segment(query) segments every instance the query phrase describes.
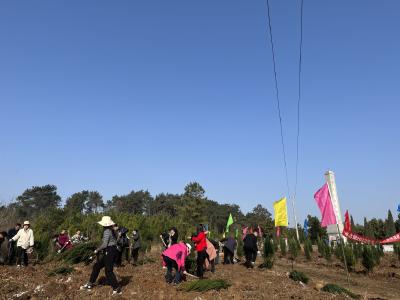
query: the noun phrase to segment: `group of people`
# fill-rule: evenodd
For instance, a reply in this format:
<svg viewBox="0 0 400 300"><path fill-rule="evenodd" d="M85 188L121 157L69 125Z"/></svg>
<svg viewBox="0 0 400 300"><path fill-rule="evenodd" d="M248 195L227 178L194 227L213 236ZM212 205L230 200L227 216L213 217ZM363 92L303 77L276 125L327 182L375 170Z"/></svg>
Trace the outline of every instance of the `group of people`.
<svg viewBox="0 0 400 300"><path fill-rule="evenodd" d="M7 255L0 255L0 263L6 264L7 263L11 265L16 261L17 267L26 266L28 265L28 254L32 251L34 244L34 236L33 231L30 227L30 221L25 221L22 226L20 223L16 223L14 227L8 230L8 232L0 232L0 247L3 243L7 243Z"/></svg>
<svg viewBox="0 0 400 300"><path fill-rule="evenodd" d="M193 243L196 254L196 276L186 272L186 263L192 249L192 245L179 240L178 228L173 227L160 235L164 248L161 254L162 264L167 270L165 276L166 282L177 284L181 282L187 274L202 279L206 269L215 272L215 265L218 261L220 248L223 249L224 257L223 264L235 264L235 254L238 244L236 239L231 235L218 242L207 238L209 232L200 224L196 229L196 233L186 238ZM130 238L128 228L118 226L109 216L103 216L99 223L103 228L102 244L94 252L97 258L95 262L88 282L81 287L81 289L92 289L102 268L104 268L107 280L113 289L113 294L121 294L121 289L113 270L114 266L121 266L123 257L129 262L129 254L131 255L132 263L136 265L141 245L141 238L138 230L133 230ZM34 245L34 236L29 221L25 221L22 226L18 223L7 232L0 232L0 244L8 239L9 247L8 263L12 264L15 258L18 268L22 265L27 266L28 262L27 254ZM243 249L245 253L245 267L250 268L254 267L258 251L257 242L257 232L246 234L243 239ZM78 244L89 240L78 231L70 238L66 230L62 230L53 240L58 249L58 253L71 248Z"/></svg>

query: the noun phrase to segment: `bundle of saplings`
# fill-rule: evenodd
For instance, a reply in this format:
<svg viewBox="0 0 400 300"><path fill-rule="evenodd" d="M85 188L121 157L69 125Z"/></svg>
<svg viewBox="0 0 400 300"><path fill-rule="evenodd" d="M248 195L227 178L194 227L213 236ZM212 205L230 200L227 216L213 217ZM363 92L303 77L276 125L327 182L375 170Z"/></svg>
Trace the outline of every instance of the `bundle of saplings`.
<svg viewBox="0 0 400 300"><path fill-rule="evenodd" d="M289 278L297 282L302 282L306 284L309 282L309 277L305 274L304 273L299 271L294 270L289 274Z"/></svg>
<svg viewBox="0 0 400 300"><path fill-rule="evenodd" d="M227 280L221 279L202 279L184 283L180 288L182 290L187 292L194 291L199 292L203 292L211 290L216 290L227 289L231 284L226 281Z"/></svg>
<svg viewBox="0 0 400 300"><path fill-rule="evenodd" d="M90 263L95 257L94 251L97 247L97 243L91 242L87 243L85 243L77 245L70 249L62 253L62 254L59 259L64 261L65 263L70 264L77 264L82 262L86 264Z"/></svg>
<svg viewBox="0 0 400 300"><path fill-rule="evenodd" d="M354 299L360 299L360 295L355 294L348 290L335 284L327 284L320 290L322 291L338 295L346 296L351 298Z"/></svg>

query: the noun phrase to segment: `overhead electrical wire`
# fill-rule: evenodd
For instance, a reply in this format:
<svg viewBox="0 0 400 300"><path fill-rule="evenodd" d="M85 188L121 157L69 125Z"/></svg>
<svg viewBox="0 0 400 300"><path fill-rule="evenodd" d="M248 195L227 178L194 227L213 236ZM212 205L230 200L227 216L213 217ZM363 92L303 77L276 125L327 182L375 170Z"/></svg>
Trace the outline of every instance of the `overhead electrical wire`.
<svg viewBox="0 0 400 300"><path fill-rule="evenodd" d="M300 36L299 49L298 72L298 86L297 109L297 127L296 150L295 179L294 192L292 196L292 204L294 220L294 225L296 229L297 238L299 238L299 232L298 234L296 211L295 206L295 202L297 193L298 177L299 153L300 127L300 114L301 92L301 82L302 60L303 31L303 8L304 0L301 0L300 13ZM277 106L280 128L282 151L286 181L288 195L290 198L290 189L288 173L286 154L284 141L283 126L280 104L279 92L276 68L275 49L273 41L272 29L270 13L270 7L269 0L267 0L268 23L272 55L274 76Z"/></svg>
<svg viewBox="0 0 400 300"><path fill-rule="evenodd" d="M275 51L273 40L271 21L269 0L267 0L267 4L268 22L270 39L272 55L273 65L274 76L275 86L276 98L278 113L280 128L281 139L282 151L286 181L288 196L290 195L288 172L286 156L284 140L282 119L280 105L279 91L278 84L276 68Z"/></svg>
<svg viewBox="0 0 400 300"><path fill-rule="evenodd" d="M298 77L298 91L297 112L297 130L296 151L296 155L295 176L294 197L295 198L296 198L297 192L298 176L299 154L299 148L300 126L300 113L301 91L301 82L302 60L302 56L303 34L303 0L301 0L300 15L300 39L299 46Z"/></svg>

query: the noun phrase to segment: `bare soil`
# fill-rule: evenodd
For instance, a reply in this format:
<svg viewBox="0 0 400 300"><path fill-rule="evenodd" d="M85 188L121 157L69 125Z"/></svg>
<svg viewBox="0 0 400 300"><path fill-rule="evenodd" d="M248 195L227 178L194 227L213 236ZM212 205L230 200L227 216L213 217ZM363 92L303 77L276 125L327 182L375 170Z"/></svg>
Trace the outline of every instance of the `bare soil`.
<svg viewBox="0 0 400 300"><path fill-rule="evenodd" d="M327 283L333 283L343 286L360 295L362 299L400 299L400 268L398 263L390 256L384 259L380 267L375 270L373 274L366 275L359 265L350 275L350 284L347 283L346 274L340 262L334 260L330 263L314 254L313 260L309 262L300 257L294 264L294 268L307 274L310 278L310 282L304 286L287 278L291 268L291 261L284 258L278 258L272 270L255 268L247 269L242 265L217 265L215 273L206 272L206 278L225 279L232 285L227 289L220 291L210 291L203 293L179 291L179 287L165 283L163 270L157 256L153 254L153 258L158 262L135 266L127 264L114 270L122 286L123 295L111 296L112 288L106 285L98 285L91 291L83 291L78 288L87 281L91 271L91 266L78 265L74 266L76 271L70 275L49 277L48 273L60 264L55 262L18 269L13 266L4 266L0 267L1 276L0 281L0 299L197 299L310 299L347 299L347 298L319 291L322 286ZM99 277L99 283L105 283L104 270Z"/></svg>

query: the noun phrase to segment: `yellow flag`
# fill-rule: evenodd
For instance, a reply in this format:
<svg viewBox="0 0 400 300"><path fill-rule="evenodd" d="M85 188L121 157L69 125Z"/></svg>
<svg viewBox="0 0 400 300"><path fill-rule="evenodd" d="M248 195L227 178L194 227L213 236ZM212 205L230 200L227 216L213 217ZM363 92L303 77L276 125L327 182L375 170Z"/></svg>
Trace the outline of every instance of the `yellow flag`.
<svg viewBox="0 0 400 300"><path fill-rule="evenodd" d="M273 206L274 208L275 222L275 226L283 226L287 227L288 225L287 208L286 197L285 197L281 199L275 202L274 202Z"/></svg>

